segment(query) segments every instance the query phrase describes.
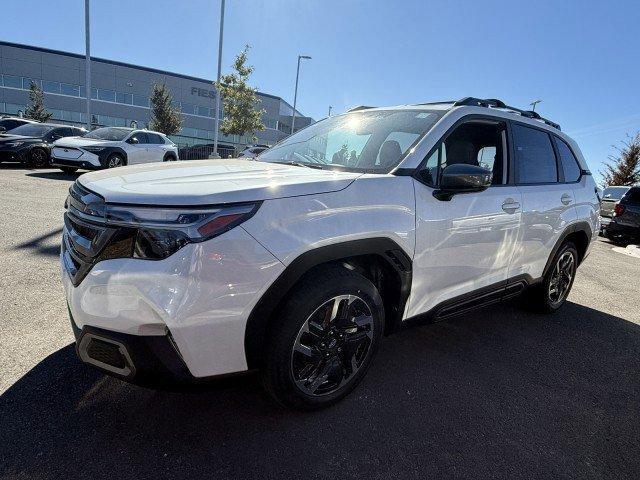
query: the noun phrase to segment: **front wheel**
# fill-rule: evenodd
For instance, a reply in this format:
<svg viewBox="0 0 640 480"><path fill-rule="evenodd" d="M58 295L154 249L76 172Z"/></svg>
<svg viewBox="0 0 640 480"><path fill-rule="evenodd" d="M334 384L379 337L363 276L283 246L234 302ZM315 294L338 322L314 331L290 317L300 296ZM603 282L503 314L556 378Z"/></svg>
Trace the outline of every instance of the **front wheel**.
<svg viewBox="0 0 640 480"><path fill-rule="evenodd" d="M306 410L319 409L335 403L353 390L366 374L381 340L384 324L384 308L379 292L371 282L360 274L340 266L323 268L306 277L289 295L271 327L266 352L266 359L262 374L265 389L280 403L288 407Z"/></svg>
<svg viewBox="0 0 640 480"><path fill-rule="evenodd" d="M554 257L547 273L544 277L542 283L533 287L526 293L524 298L528 307L533 310L543 313L552 313L556 311L564 304L574 282L578 261L578 254L575 245L571 242L566 242L558 251Z"/></svg>
<svg viewBox="0 0 640 480"><path fill-rule="evenodd" d="M64 173L69 175L73 174L77 172L78 168L70 167L60 167L60 170Z"/></svg>
<svg viewBox="0 0 640 480"><path fill-rule="evenodd" d="M123 166L126 164L124 159L121 155L117 154L113 154L107 159L106 166L108 169L113 168L115 168Z"/></svg>

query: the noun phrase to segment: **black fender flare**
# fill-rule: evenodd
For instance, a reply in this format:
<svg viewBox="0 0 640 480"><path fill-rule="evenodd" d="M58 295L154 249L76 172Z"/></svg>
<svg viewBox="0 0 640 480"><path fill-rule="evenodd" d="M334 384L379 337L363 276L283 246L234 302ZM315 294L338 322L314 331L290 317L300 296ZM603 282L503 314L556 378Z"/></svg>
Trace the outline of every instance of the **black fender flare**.
<svg viewBox="0 0 640 480"><path fill-rule="evenodd" d="M411 289L412 271L412 261L408 254L392 239L385 237L377 237L365 239L342 242L317 248L303 253L292 261L270 286L254 307L247 320L244 343L247 362L249 369L257 368L261 365L264 342L267 334L269 321L272 314L291 289L302 277L306 273L314 267L343 259L365 255L377 255L383 258L398 275L400 282L400 304L398 310L401 317Z"/></svg>
<svg viewBox="0 0 640 480"><path fill-rule="evenodd" d="M544 278L552 264L553 259L558 251L569 236L578 232L581 232L585 234L587 238L587 249L592 239L593 233L591 227L587 221L578 221L567 226L556 242L552 249L543 271L542 278ZM582 261L583 257L578 260Z"/></svg>
<svg viewBox="0 0 640 480"><path fill-rule="evenodd" d="M112 154L116 153L122 156L128 165L128 158L125 150L120 147L105 147L98 155L100 162L103 168L107 168L107 160Z"/></svg>
<svg viewBox="0 0 640 480"><path fill-rule="evenodd" d="M168 151L170 152L166 152L163 157L163 162L168 160L165 160L169 157L173 157L176 160L178 160L178 156L172 151Z"/></svg>

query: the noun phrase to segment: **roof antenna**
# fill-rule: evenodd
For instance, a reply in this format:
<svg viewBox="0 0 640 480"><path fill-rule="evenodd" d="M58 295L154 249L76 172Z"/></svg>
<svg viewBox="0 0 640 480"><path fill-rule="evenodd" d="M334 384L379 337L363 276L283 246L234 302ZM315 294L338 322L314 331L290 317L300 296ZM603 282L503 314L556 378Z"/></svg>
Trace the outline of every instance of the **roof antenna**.
<svg viewBox="0 0 640 480"><path fill-rule="evenodd" d="M532 111L536 112L535 111L536 105L542 102L543 101L539 99L534 101L529 104L530 105L532 106Z"/></svg>

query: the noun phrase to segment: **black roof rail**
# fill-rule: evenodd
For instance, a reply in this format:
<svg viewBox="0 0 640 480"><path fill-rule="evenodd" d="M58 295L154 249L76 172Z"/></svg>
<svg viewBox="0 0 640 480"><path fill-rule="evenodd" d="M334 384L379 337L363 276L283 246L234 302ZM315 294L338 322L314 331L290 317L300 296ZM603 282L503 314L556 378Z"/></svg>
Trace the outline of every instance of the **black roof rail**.
<svg viewBox="0 0 640 480"><path fill-rule="evenodd" d="M480 99L473 97L466 97L457 101L453 105L454 107L461 106L476 106L490 108L500 108L512 111L524 117L539 120L552 127L561 130L560 125L545 118L539 115L537 112L529 110L524 110L510 106L497 99Z"/></svg>

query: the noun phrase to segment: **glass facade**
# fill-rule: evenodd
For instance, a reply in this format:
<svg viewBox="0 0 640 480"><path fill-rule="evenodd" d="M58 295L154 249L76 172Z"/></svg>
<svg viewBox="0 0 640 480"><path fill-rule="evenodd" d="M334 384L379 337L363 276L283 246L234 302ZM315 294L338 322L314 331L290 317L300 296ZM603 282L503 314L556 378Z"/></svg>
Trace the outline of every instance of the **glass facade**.
<svg viewBox="0 0 640 480"><path fill-rule="evenodd" d="M140 127L146 126L150 115L150 104L149 95L123 91L128 87L136 87L139 92L142 81L147 86L152 82L147 74L139 77L136 70L151 72L162 77L157 77L160 82L164 76L177 101L171 103L183 114L184 125L180 133L171 138L180 145L212 144L214 139L215 93L213 82L182 75L125 65L129 69L115 75L120 79L117 84L127 86L114 89L92 87L90 94L92 101L91 123L95 126L129 126L134 122ZM45 65L60 65L49 61L47 57L52 51L28 46L17 47L0 41L0 50L7 47L41 52L40 60L22 60L18 57L11 58L13 63L25 63L22 67L0 63L0 114L17 115L24 113L28 99L26 94L32 82L40 86L45 93L45 105L52 114L52 121L85 126L86 122L85 104L86 92L85 85L68 82L72 76L58 74L56 70L42 78L38 78L16 74L21 71L32 71L34 62L42 65L42 72L52 71L44 68ZM279 97L258 93L258 97L266 100L262 106L266 110L262 118L266 129L254 135L228 136L219 131L219 142L232 143L239 147L255 142L272 145L290 133L284 115L291 115L293 109ZM83 78L83 57L58 51L57 54L82 59L68 68L75 71L76 78ZM94 84L105 84L104 80L111 81L108 75L94 72ZM306 126L311 120L300 115L300 127ZM123 65L115 62L97 60L94 62L116 65ZM222 109L218 114L223 118Z"/></svg>

